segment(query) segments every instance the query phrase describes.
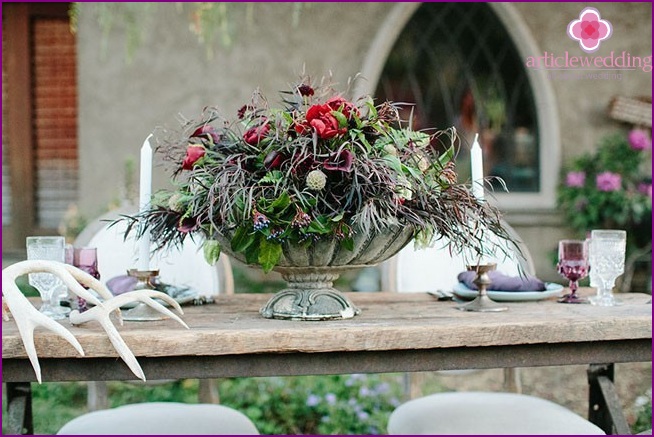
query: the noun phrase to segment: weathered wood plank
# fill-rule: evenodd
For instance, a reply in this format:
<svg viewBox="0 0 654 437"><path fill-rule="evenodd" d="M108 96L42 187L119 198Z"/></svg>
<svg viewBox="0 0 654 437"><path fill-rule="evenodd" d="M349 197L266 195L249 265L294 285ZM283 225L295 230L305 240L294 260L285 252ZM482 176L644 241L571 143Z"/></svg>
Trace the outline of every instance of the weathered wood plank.
<svg viewBox="0 0 654 437"><path fill-rule="evenodd" d="M304 322L263 319L257 312L270 295L240 294L219 297L214 305L184 307L184 319L192 329L186 330L170 320L155 322L127 322L118 330L137 357L194 356L212 356L269 353L306 352L318 353L329 352L404 350L497 346L651 338L651 305L645 304L650 296L638 294L623 294L624 305L616 307L596 307L588 305L563 305L551 300L532 302L508 303L509 311L502 313L474 313L458 311L454 302L440 302L425 293L353 293L348 296L362 309L362 314L352 319L337 321ZM82 345L87 357L114 357L118 356L103 331L97 326L87 324L70 328ZM75 350L62 339L49 332L37 331L35 336L38 355L42 358L57 358L76 357ZM3 322L3 359L25 357L25 352L13 321Z"/></svg>

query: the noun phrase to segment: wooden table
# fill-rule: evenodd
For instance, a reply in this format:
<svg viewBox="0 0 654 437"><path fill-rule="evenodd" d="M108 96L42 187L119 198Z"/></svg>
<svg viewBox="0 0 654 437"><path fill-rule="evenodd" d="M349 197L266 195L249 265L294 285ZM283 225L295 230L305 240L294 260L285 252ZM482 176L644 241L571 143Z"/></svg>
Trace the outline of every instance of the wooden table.
<svg viewBox="0 0 654 437"><path fill-rule="evenodd" d="M118 331L136 355L148 379L192 378L432 371L452 369L517 367L651 361L652 317L650 296L642 294L620 294L625 305L614 307L597 307L589 305L559 304L554 299L532 302L507 303L509 311L497 313L476 313L457 311L453 301L439 301L425 293L350 293L349 296L363 312L351 320L304 322L263 319L257 312L270 295L242 294L219 297L214 305L186 306L183 318L191 328L187 330L171 320L155 322L126 322ZM116 353L100 326L88 324L69 328L80 342L86 354L83 358L64 340L49 332L37 330L36 341L44 381L127 380L135 378ZM34 372L27 359L14 322L3 322L2 382L35 382Z"/></svg>

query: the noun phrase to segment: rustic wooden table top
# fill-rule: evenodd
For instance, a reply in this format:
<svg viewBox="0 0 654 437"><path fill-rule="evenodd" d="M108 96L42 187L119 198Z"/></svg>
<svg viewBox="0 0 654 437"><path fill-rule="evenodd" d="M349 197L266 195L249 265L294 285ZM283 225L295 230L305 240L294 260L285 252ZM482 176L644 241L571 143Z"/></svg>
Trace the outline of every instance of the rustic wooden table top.
<svg viewBox="0 0 654 437"><path fill-rule="evenodd" d="M215 304L183 307L185 312L182 317L189 326L188 330L171 320L152 322L125 322L119 332L141 363L148 377L203 377L434 370L452 368L530 366L603 362L649 361L651 357L652 308L649 295L632 293L620 295L624 305L613 307L597 307L589 305L560 304L553 298L540 301L506 303L509 311L496 313L463 312L455 309L457 302L439 301L425 293L348 293L349 297L363 312L349 320L306 322L263 319L258 311L271 295L243 294L218 297ZM80 342L85 352L83 358L63 339L48 331L36 329L35 343L43 368L44 380L95 379L131 379L129 372L121 362L103 330L94 322L74 327L63 321ZM15 323L11 320L2 324L3 379L26 381L31 371ZM106 372L99 378L93 367Z"/></svg>

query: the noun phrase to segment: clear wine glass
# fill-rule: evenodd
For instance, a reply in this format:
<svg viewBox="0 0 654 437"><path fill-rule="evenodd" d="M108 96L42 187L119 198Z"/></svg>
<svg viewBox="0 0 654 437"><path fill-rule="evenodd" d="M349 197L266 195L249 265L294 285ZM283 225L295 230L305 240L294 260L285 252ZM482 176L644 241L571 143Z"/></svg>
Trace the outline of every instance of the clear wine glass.
<svg viewBox="0 0 654 437"><path fill-rule="evenodd" d="M100 274L98 270L97 248L93 247L83 247L73 249L73 257L72 264L76 267L97 279L100 279ZM87 307L86 301L83 298L77 297L77 307L80 312L86 311Z"/></svg>
<svg viewBox="0 0 654 437"><path fill-rule="evenodd" d="M580 297L577 293L579 280L587 276L589 271L589 253L587 240L560 240L558 247L558 262L557 266L559 274L569 280L569 285L570 293L559 298L557 302L564 303L589 303L588 299Z"/></svg>
<svg viewBox="0 0 654 437"><path fill-rule="evenodd" d="M36 288L39 292L42 299L42 305L39 311L53 319L65 319L70 310L59 305L60 290L64 285L61 279L52 273L30 273L28 276L29 284ZM26 238L27 260L45 260L65 262L65 241L64 237L58 236L31 236Z"/></svg>
<svg viewBox="0 0 654 437"><path fill-rule="evenodd" d="M594 305L601 306L613 306L621 304L621 301L615 298L612 291L617 278L624 273L625 263L626 241L626 231L622 230L613 230L601 229L591 231L590 248L590 263L592 271L591 286L597 286L597 295L590 298L590 302Z"/></svg>

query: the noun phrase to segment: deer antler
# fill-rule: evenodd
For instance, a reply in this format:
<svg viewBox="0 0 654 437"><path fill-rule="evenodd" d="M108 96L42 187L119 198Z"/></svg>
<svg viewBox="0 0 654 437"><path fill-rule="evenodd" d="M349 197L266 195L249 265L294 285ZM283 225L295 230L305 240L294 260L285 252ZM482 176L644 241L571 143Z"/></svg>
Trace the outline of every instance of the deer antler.
<svg viewBox="0 0 654 437"><path fill-rule="evenodd" d="M59 323L40 313L20 291L15 281L20 276L31 273L43 272L52 273L59 277L72 292L95 306L81 315L78 311L72 311L69 316L72 325L96 319L104 328L114 346L128 366L139 379L146 380L143 372L135 357L110 321L109 316L112 311L117 311L119 319L122 325L122 319L119 308L129 302L140 301L176 320L188 329L187 325L177 316L162 305L150 299L155 297L165 301L182 315L183 311L177 302L166 294L152 290L137 290L114 297L104 284L85 272L73 266L55 261L29 260L15 263L2 270L2 289L3 299L2 314L4 320L9 320L7 310L12 314L16 323L28 357L34 369L38 382L42 382L40 366L34 343L34 331L37 326L43 327L64 338L84 357L84 351L75 337ZM80 284L91 288L106 300L102 302Z"/></svg>
<svg viewBox="0 0 654 437"><path fill-rule="evenodd" d="M137 360L114 326L111 322L109 316L112 311L128 303L139 301L170 317L189 329L186 323L181 320L178 316L151 298L155 297L165 301L181 314L183 314L182 309L176 301L166 294L154 290L142 289L122 294L104 302L104 307L97 306L82 313L75 310L69 314L69 319L71 324L75 325L94 320L98 321L105 331L114 347L126 364L139 379L146 380L145 376Z"/></svg>
<svg viewBox="0 0 654 437"><path fill-rule="evenodd" d="M9 320L5 305L12 314L15 320L29 359L35 371L37 379L41 383L41 373L34 343L34 331L36 327L40 326L53 332L67 340L84 357L83 349L75 337L59 323L39 312L20 291L15 281L20 276L31 273L46 272L55 274L76 294L89 302L99 306L103 305L95 296L81 286L78 281L86 285L95 287L97 292L104 296L111 296L110 292L98 281L90 275L72 266L60 262L37 260L29 260L16 263L2 270L3 320Z"/></svg>

